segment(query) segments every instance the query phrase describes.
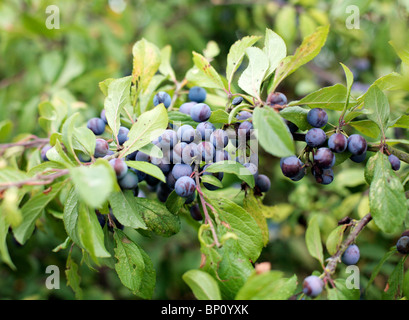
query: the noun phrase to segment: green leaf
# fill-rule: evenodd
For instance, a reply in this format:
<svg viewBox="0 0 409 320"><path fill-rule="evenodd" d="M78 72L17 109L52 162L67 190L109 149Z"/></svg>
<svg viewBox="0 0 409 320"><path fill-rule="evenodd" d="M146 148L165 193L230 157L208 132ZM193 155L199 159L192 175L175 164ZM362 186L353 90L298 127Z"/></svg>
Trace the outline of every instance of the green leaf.
<svg viewBox="0 0 409 320"><path fill-rule="evenodd" d="M202 183L206 183L220 188L223 188L223 185L221 181L216 177L212 175L202 175L201 179Z"/></svg>
<svg viewBox="0 0 409 320"><path fill-rule="evenodd" d="M305 236L305 240L306 242L307 248L311 256L315 258L323 265L324 261L323 250L322 246L319 226L318 217L319 216L315 215L309 221Z"/></svg>
<svg viewBox="0 0 409 320"><path fill-rule="evenodd" d="M366 109L372 112L366 116L371 120L375 122L379 127L383 133L386 131L389 118L390 110L389 104L388 100L386 96L377 86L372 86L368 91L365 97L364 104Z"/></svg>
<svg viewBox="0 0 409 320"><path fill-rule="evenodd" d="M78 233L78 213L79 201L78 196L76 192L75 187L72 187L69 193L64 206L64 211L63 216L64 226L66 231L69 236L73 241L75 243L81 247L81 242Z"/></svg>
<svg viewBox="0 0 409 320"><path fill-rule="evenodd" d="M137 122L133 124L128 134L128 140L124 144L124 148L120 155L120 159L131 153L143 147L160 136L164 132L168 125L168 118L166 109L163 104L159 104L158 106L151 110L144 113L139 117Z"/></svg>
<svg viewBox="0 0 409 320"><path fill-rule="evenodd" d="M101 207L113 190L117 189L116 177L112 167L104 160L98 159L95 163L89 166L82 166L74 168L70 171L70 174L78 195L82 201L91 207L97 208Z"/></svg>
<svg viewBox="0 0 409 320"><path fill-rule="evenodd" d="M135 197L136 208L137 208L139 214L142 215L144 221L149 231L151 231L160 236L168 237L177 233L180 231L180 221L179 217L174 215L162 204L156 201L142 198Z"/></svg>
<svg viewBox="0 0 409 320"><path fill-rule="evenodd" d="M263 245L267 245L269 238L269 234L267 222L266 218L267 210L271 208L271 207L264 206L262 202L259 198L255 197L253 193L245 195L243 203L243 207L253 218L256 222L261 232L263 240Z"/></svg>
<svg viewBox="0 0 409 320"><path fill-rule="evenodd" d="M64 151L62 147L61 142L58 138L55 144L51 149L47 151L47 158L51 161L53 161L58 163L62 165L66 168L70 168L74 166L72 161Z"/></svg>
<svg viewBox="0 0 409 320"><path fill-rule="evenodd" d="M189 270L183 274L182 278L191 289L193 293L198 300L221 300L221 296L219 287L217 282L209 273L199 270Z"/></svg>
<svg viewBox="0 0 409 320"><path fill-rule="evenodd" d="M295 124L299 129L303 131L305 130L309 130L311 127L307 120L307 116L309 109L305 109L298 106L291 106L293 107L288 107L283 109L280 111L280 115L285 119Z"/></svg>
<svg viewBox="0 0 409 320"><path fill-rule="evenodd" d="M148 229L142 217L136 201L132 191L128 191L124 192L120 191L109 194L109 202L112 209L114 215L117 219L122 225L136 229Z"/></svg>
<svg viewBox="0 0 409 320"><path fill-rule="evenodd" d="M112 131L114 137L118 136L118 132L121 125L120 117L122 110L126 107L131 105L130 94L131 80L131 76L113 80L109 85L108 89L108 93L104 101L105 114L108 124Z"/></svg>
<svg viewBox="0 0 409 320"><path fill-rule="evenodd" d="M252 96L260 100L260 91L261 85L265 77L267 71L269 67L269 62L268 58L264 52L260 49L255 47L250 47L246 49L246 54L249 60L249 63L246 69L244 70L239 79L238 84L243 91Z"/></svg>
<svg viewBox="0 0 409 320"><path fill-rule="evenodd" d="M270 108L255 108L253 114L253 125L256 130L256 135L260 144L264 149L264 150L273 155L279 157L284 157L292 155L295 153L295 149L292 136L282 118L277 112Z"/></svg>
<svg viewBox="0 0 409 320"><path fill-rule="evenodd" d="M113 78L109 78L104 80L100 82L99 83L99 87L101 91L104 94L105 98L108 94L108 88L110 83L116 79Z"/></svg>
<svg viewBox="0 0 409 320"><path fill-rule="evenodd" d="M73 137L73 148L77 150L79 150L91 156L95 154L96 141L94 133L89 129L85 127L76 127L78 128L74 128Z"/></svg>
<svg viewBox="0 0 409 320"><path fill-rule="evenodd" d="M16 268L10 257L9 252L6 240L7 240L7 236L9 229L10 225L7 221L6 223L5 217L1 214L0 215L0 254L2 261L8 265L12 270L16 270Z"/></svg>
<svg viewBox="0 0 409 320"><path fill-rule="evenodd" d="M329 235L326 242L326 246L327 250L330 255L334 255L337 251L343 240L344 233L347 227L348 226L344 224L339 226L332 231Z"/></svg>
<svg viewBox="0 0 409 320"><path fill-rule="evenodd" d="M403 282L403 292L405 297L408 298L409 298L409 269L405 274Z"/></svg>
<svg viewBox="0 0 409 320"><path fill-rule="evenodd" d="M290 278L283 278L282 272L278 271L270 271L262 274L254 274L250 276L244 285L237 294L235 300L288 300L294 293L297 286L297 279L295 275Z"/></svg>
<svg viewBox="0 0 409 320"><path fill-rule="evenodd" d="M397 252L396 246L394 246L390 248L390 249L383 257L378 263L374 269L373 270L370 278L367 284L365 291L368 291L369 288L371 284L372 284L376 277L379 273L384 263Z"/></svg>
<svg viewBox="0 0 409 320"><path fill-rule="evenodd" d="M161 64L161 53L158 47L144 39L136 42L132 48L133 60L132 82L138 82L138 90L142 89L146 89L151 80L155 74L158 70Z"/></svg>
<svg viewBox="0 0 409 320"><path fill-rule="evenodd" d="M250 172L249 170L239 163L226 160L228 161L220 161L216 163L211 164L207 167L205 171L208 172L215 173L222 172L231 174L235 174L237 177L245 182L252 188L254 188L255 183L254 181L254 177Z"/></svg>
<svg viewBox="0 0 409 320"><path fill-rule="evenodd" d="M161 63L159 67L159 71L165 76L169 76L171 80L175 81L176 77L173 69L170 62L172 49L170 45L168 45L163 48L162 49L160 54L161 56Z"/></svg>
<svg viewBox="0 0 409 320"><path fill-rule="evenodd" d="M388 287L386 291L384 291L383 296L382 298L386 300L395 300L401 298L402 292L402 288L404 276L404 266L405 258L407 257L403 257L396 266L389 278L388 281Z"/></svg>
<svg viewBox="0 0 409 320"><path fill-rule="evenodd" d="M200 54L196 52L193 52L193 61L196 67L202 75L206 78L208 82L206 83L207 87L212 88L224 89L225 91L225 87L223 82L221 78L215 69L211 66L209 62L205 57Z"/></svg>
<svg viewBox="0 0 409 320"><path fill-rule="evenodd" d="M181 209L185 203L186 199L177 195L175 191L173 190L168 197L165 204L167 209L173 214L175 215L178 214Z"/></svg>
<svg viewBox="0 0 409 320"><path fill-rule="evenodd" d="M342 279L337 279L333 282L335 282L336 288L332 288L328 289L328 299L331 300L359 300L360 296L360 290L358 289L351 289L347 288L346 284L346 280Z"/></svg>
<svg viewBox="0 0 409 320"><path fill-rule="evenodd" d="M115 251L115 257L119 260L115 265L115 269L122 283L136 295L144 299L148 299L152 298L155 285L156 277L152 262L147 254L135 243L126 236L121 230L115 229L114 238L116 244Z"/></svg>
<svg viewBox="0 0 409 320"><path fill-rule="evenodd" d="M230 300L234 299L237 293L244 284L253 271L254 268L248 258L243 252L237 241L233 239L228 239L221 248L216 249L209 247L202 243L201 248L202 254L206 257L204 266L203 267L203 271L205 271L212 275L217 281L222 295L222 299L226 299Z"/></svg>
<svg viewBox="0 0 409 320"><path fill-rule="evenodd" d="M329 26L324 26L318 27L314 33L304 39L302 43L296 50L293 56L289 56L282 60L278 66L271 86L268 91L270 92L275 91L277 87L284 79L295 71L300 67L308 62L314 58L320 51L322 47L325 43L329 30Z"/></svg>
<svg viewBox="0 0 409 320"><path fill-rule="evenodd" d="M169 122L173 123L174 125L176 121L176 124L180 126L182 124L180 123L192 125L191 126L195 129L198 123L193 120L190 115L185 114L178 111L169 111L168 114Z"/></svg>
<svg viewBox="0 0 409 320"><path fill-rule="evenodd" d="M255 219L245 210L242 207L227 199L218 199L214 206L219 214L221 220L225 222L222 228L228 227L226 231L235 233L238 237L238 243L246 257L247 257L252 261L256 261L260 254L264 244L261 231Z"/></svg>
<svg viewBox="0 0 409 320"><path fill-rule="evenodd" d="M63 126L62 129L62 141L68 152L70 152L72 156L73 155L75 154L73 146L73 138L75 125L79 115L79 113L77 112L71 116L65 121Z"/></svg>
<svg viewBox="0 0 409 320"><path fill-rule="evenodd" d="M116 244L114 251L115 251L115 257L119 260L115 265L115 269L122 283L133 292L136 292L140 287L145 266L143 258L137 245L132 241L120 230L116 229L114 235L115 244Z"/></svg>
<svg viewBox="0 0 409 320"><path fill-rule="evenodd" d="M380 130L377 124L371 120L360 120L358 121L354 121L349 123L350 127L351 126L363 134L367 136L375 139L379 137L380 133Z"/></svg>
<svg viewBox="0 0 409 320"><path fill-rule="evenodd" d="M97 257L103 258L111 256L109 252L105 248L103 231L94 210L91 210L83 204L79 203L78 209L78 213L77 232L80 242L83 248L88 252L95 262L97 262Z"/></svg>
<svg viewBox="0 0 409 320"><path fill-rule="evenodd" d="M394 233L400 230L405 219L407 211L407 207L405 193L401 182L392 169L391 165L386 156L379 152L374 156L375 166L374 173L369 192L369 198L371 213L375 223L384 233Z"/></svg>
<svg viewBox="0 0 409 320"><path fill-rule="evenodd" d="M394 121L392 125L389 126L393 127L397 127L402 128L409 129L409 115L402 115Z"/></svg>
<svg viewBox="0 0 409 320"><path fill-rule="evenodd" d="M287 54L287 50L286 45L283 39L277 34L271 30L267 28L266 30L265 37L264 46L263 50L268 58L269 62L269 66L265 76L265 79L273 73L277 67L281 60L285 58Z"/></svg>
<svg viewBox="0 0 409 320"><path fill-rule="evenodd" d="M212 112L211 116L208 121L212 123L219 123L224 124L228 123L229 119L229 115L226 111L219 109Z"/></svg>
<svg viewBox="0 0 409 320"><path fill-rule="evenodd" d="M83 292L80 286L81 280L81 278L78 272L78 266L72 258L71 253L72 252L70 252L67 259L65 272L67 279L67 285L71 287L75 293L75 298L81 300L83 296Z"/></svg>
<svg viewBox="0 0 409 320"><path fill-rule="evenodd" d="M128 166L136 169L152 176L160 180L161 181L166 183L166 179L162 171L159 167L147 162L143 161L125 161Z"/></svg>
<svg viewBox="0 0 409 320"><path fill-rule="evenodd" d="M311 108L322 108L331 110L342 111L344 108L346 102L347 92L347 88L341 84L335 84L337 85L322 88L316 91L311 93L305 97L298 101L289 102L289 106L306 105ZM355 104L355 103L352 97L350 99L348 108Z"/></svg>
<svg viewBox="0 0 409 320"><path fill-rule="evenodd" d="M230 85L233 79L234 74L242 63L245 53L246 49L256 43L261 37L255 36L246 36L241 39L236 41L230 48L227 58L226 76Z"/></svg>
<svg viewBox="0 0 409 320"><path fill-rule="evenodd" d="M65 181L53 184L50 191L46 193L41 192L37 194L28 200L24 205L21 210L23 221L17 228L13 229L13 233L15 238L20 244L24 244L27 240L32 234L34 230L36 221L40 216L43 212L47 205L53 200L66 184L68 182Z"/></svg>

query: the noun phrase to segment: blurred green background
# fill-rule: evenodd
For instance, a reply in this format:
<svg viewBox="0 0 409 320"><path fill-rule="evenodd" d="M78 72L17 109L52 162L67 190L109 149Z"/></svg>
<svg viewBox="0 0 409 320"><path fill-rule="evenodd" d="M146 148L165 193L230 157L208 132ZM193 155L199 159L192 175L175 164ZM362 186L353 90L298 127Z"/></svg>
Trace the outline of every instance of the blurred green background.
<svg viewBox="0 0 409 320"><path fill-rule="evenodd" d="M391 1L350 0L340 1L311 0L276 1L217 0L209 1L187 0L148 1L102 0L87 1L53 0L2 0L0 4L0 142L10 141L25 133L45 136L37 121L39 102L52 98L81 111L85 118L98 114L103 107L103 96L97 84L107 78L119 78L132 72L132 45L143 37L161 48L169 44L172 48L172 63L178 79L182 80L186 72L192 65L192 51L203 52L212 40L216 42L220 52L211 63L219 72L223 73L229 48L237 40L246 35L264 35L266 28L271 28L287 41L288 54L292 54L305 36L313 32L317 26L330 24L330 34L322 52L311 62L289 77L279 88L292 101L322 87L345 82L340 62L348 66L354 73L354 94L358 95L379 77L400 69L400 60L388 42L392 39L408 39L409 0ZM272 187L265 197L265 204L276 205L283 217L282 221L270 221L270 243L265 249L258 262L270 261L273 269L283 270L288 275L297 273L299 281L318 267L306 250L304 236L306 221L313 215L319 215L324 239L337 224L338 220L348 215L357 219L368 212L366 188L362 164L345 163L336 169L334 183L327 187L320 187L309 178L294 184L283 177L275 158L263 153L260 157L261 167L272 180ZM65 284L64 272L67 250L53 254L52 249L65 240L64 228L46 215L37 227L37 232L23 248L12 239L8 239L10 255L19 270L13 272L5 265L0 265L0 299L74 299L74 293ZM199 267L201 258L195 228L184 221L181 233L169 239L157 238L147 239L135 234L140 244L153 260L158 275L154 299L184 299L194 297L180 276L187 270ZM88 299L133 299L131 293L121 285L115 273L106 268L93 273L85 264L80 267L84 297ZM362 287L380 258L396 242L396 235L386 237L372 226L359 237L362 258L360 262ZM62 278L60 290L47 290L44 285L46 265L59 265ZM407 113L408 93L389 92L392 112L397 115ZM388 276L394 266L393 259L385 265L370 292L368 297L379 298ZM60 29L47 29L44 24L48 16L45 9L50 5L57 5L60 15ZM360 29L347 29L345 23L349 15L346 8L352 4L360 9ZM406 132L390 131L388 137L407 137ZM330 122L336 120L336 114L330 113ZM80 259L80 252L74 249L74 256ZM343 276L344 268L339 266L339 275ZM404 166L401 172L408 173L408 168Z"/></svg>

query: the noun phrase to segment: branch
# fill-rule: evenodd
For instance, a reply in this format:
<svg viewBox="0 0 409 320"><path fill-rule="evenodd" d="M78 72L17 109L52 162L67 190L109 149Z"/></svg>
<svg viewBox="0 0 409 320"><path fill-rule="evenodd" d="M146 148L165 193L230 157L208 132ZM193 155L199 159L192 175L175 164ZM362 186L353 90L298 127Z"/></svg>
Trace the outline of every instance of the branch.
<svg viewBox="0 0 409 320"><path fill-rule="evenodd" d="M39 138L33 135L27 138L15 143L12 143L0 144L0 154L1 154L7 149L12 147L21 146L25 148L40 147L41 147L49 143L49 139L47 138ZM32 140L27 140L30 139Z"/></svg>
<svg viewBox="0 0 409 320"><path fill-rule="evenodd" d="M63 176L69 174L69 170L67 169L52 169L58 172L51 174L48 175L44 174L45 172L38 174L31 178L24 180L13 182L8 182L0 183L0 190L4 190L11 187L16 187L20 188L24 186L25 185L46 185L51 183L58 178Z"/></svg>
<svg viewBox="0 0 409 320"><path fill-rule="evenodd" d="M352 230L347 238L341 245L337 252L330 258L329 257L329 262L325 268L324 271L326 275L328 278L334 273L338 263L341 261L341 257L342 255L349 246L350 245L355 241L357 237L364 228L372 219L372 217L370 213L369 213L363 217L355 226L353 230Z"/></svg>
<svg viewBox="0 0 409 320"><path fill-rule="evenodd" d="M220 247L220 243L217 236L214 226L210 217L207 210L207 206L213 210L215 209L209 204L205 201L203 192L201 191L199 177L198 169L198 165L197 163L194 173L195 174L196 186L197 191L198 191L201 202L205 217L205 221L209 226L213 235L214 241L217 247Z"/></svg>

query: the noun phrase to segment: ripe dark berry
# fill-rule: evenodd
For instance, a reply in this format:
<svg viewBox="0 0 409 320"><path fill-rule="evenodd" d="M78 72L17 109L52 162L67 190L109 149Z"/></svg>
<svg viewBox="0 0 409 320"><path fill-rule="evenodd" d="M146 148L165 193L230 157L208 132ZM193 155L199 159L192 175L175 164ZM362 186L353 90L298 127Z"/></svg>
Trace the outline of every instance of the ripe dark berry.
<svg viewBox="0 0 409 320"><path fill-rule="evenodd" d="M167 150L172 149L176 144L178 140L178 138L177 134L174 130L168 129L164 131L161 136L158 137L158 141L160 145L161 148ZM194 130L192 127L191 128Z"/></svg>
<svg viewBox="0 0 409 320"><path fill-rule="evenodd" d="M336 134L331 135L329 139L328 140L328 146L332 152L341 153L345 151L347 147L347 139L343 134L339 133L334 133Z"/></svg>
<svg viewBox="0 0 409 320"><path fill-rule="evenodd" d="M287 98L283 93L277 92L273 92L268 95L266 103L271 106L278 105L286 105L287 103Z"/></svg>
<svg viewBox="0 0 409 320"><path fill-rule="evenodd" d="M128 137L129 129L125 127L121 126L119 129L118 134L117 136L119 145L121 145L126 142L129 138Z"/></svg>
<svg viewBox="0 0 409 320"><path fill-rule="evenodd" d="M193 120L197 122L202 122L207 121L210 117L212 112L211 111L210 107L206 104L202 103L198 103L191 108L191 110L190 114Z"/></svg>
<svg viewBox="0 0 409 320"><path fill-rule="evenodd" d="M197 104L197 102L191 101L190 102L186 102L182 104L179 108L179 112L189 115L190 115L191 108L196 104Z"/></svg>
<svg viewBox="0 0 409 320"><path fill-rule="evenodd" d="M138 151L135 157L135 161L140 161L149 162L150 160L150 156L147 154L141 151Z"/></svg>
<svg viewBox="0 0 409 320"><path fill-rule="evenodd" d="M297 181L301 180L305 175L305 168L302 168L299 173L295 176L289 179L291 179L291 180L296 182Z"/></svg>
<svg viewBox="0 0 409 320"><path fill-rule="evenodd" d="M362 153L364 154L358 155L351 155L350 158L353 162L359 163L363 162L366 158L366 152Z"/></svg>
<svg viewBox="0 0 409 320"><path fill-rule="evenodd" d="M190 213L193 219L199 221L203 220L202 214L201 212L198 204L194 204L190 209Z"/></svg>
<svg viewBox="0 0 409 320"><path fill-rule="evenodd" d="M176 181L176 180L173 175L172 172L169 172L166 176L166 182L168 186L172 189L174 189Z"/></svg>
<svg viewBox="0 0 409 320"><path fill-rule="evenodd" d="M81 151L80 151L76 153L78 154L77 155L80 161L84 163L88 163L91 162L91 156Z"/></svg>
<svg viewBox="0 0 409 320"><path fill-rule="evenodd" d="M163 103L165 107L165 108L169 108L169 107L171 103L171 96L167 93L163 91L161 91L156 94L153 99L153 102L155 106L160 105L158 104Z"/></svg>
<svg viewBox="0 0 409 320"><path fill-rule="evenodd" d="M232 105L236 106L242 103L243 102L243 98L240 96L236 97L232 100Z"/></svg>
<svg viewBox="0 0 409 320"><path fill-rule="evenodd" d="M332 167L335 163L335 156L329 148L328 148L323 147L318 149L314 155L314 163L319 167L323 169L327 169Z"/></svg>
<svg viewBox="0 0 409 320"><path fill-rule="evenodd" d="M103 109L100 114L100 118L105 122L106 125L108 123L106 117L106 113L105 109Z"/></svg>
<svg viewBox="0 0 409 320"><path fill-rule="evenodd" d="M196 136L195 130L192 126L188 125L182 125L177 131L177 137L179 140L183 142L190 143L195 139L195 134Z"/></svg>
<svg viewBox="0 0 409 320"><path fill-rule="evenodd" d="M173 159L174 163L179 163L179 164L183 162L182 158L182 154L184 149L188 144L185 142L180 142L176 144L173 149Z"/></svg>
<svg viewBox="0 0 409 320"><path fill-rule="evenodd" d="M189 100L199 103L201 103L205 101L207 93L205 89L201 87L197 86L190 88L188 96Z"/></svg>
<svg viewBox="0 0 409 320"><path fill-rule="evenodd" d="M240 135L242 134L246 136L247 138L250 137L251 131L253 128L253 127L252 123L248 121L245 121L241 123L238 128L238 134Z"/></svg>
<svg viewBox="0 0 409 320"><path fill-rule="evenodd" d="M312 169L312 173L314 176L316 180L316 182L324 185L328 185L328 184L332 183L332 182L334 178L334 174L332 169L324 169L317 167L319 166L314 166Z"/></svg>
<svg viewBox="0 0 409 320"><path fill-rule="evenodd" d="M226 147L229 141L227 133L224 130L220 129L216 129L210 136L210 141L214 146L217 149L222 149Z"/></svg>
<svg viewBox="0 0 409 320"><path fill-rule="evenodd" d="M118 183L122 190L123 189L130 190L135 189L138 185L139 180L136 173L134 171L130 170L128 170L124 176L120 179L119 178Z"/></svg>
<svg viewBox="0 0 409 320"><path fill-rule="evenodd" d="M300 159L299 159L295 156L289 156L291 157L286 157L281 159L280 161L280 165L282 172L286 177L293 178L297 176L302 170L303 164Z"/></svg>
<svg viewBox="0 0 409 320"><path fill-rule="evenodd" d="M318 128L312 128L307 132L305 136L305 140L308 146L313 147L313 148L318 147L324 144L326 140L326 134L322 129Z"/></svg>
<svg viewBox="0 0 409 320"><path fill-rule="evenodd" d="M190 176L192 173L192 168L190 165L186 164L175 164L172 170L172 173L175 179L177 180L181 177L186 176Z"/></svg>
<svg viewBox="0 0 409 320"><path fill-rule="evenodd" d="M195 163L196 163L200 162L201 158L200 156L199 158L199 152L197 146L194 142L192 142L185 147L182 152L182 159L183 163L190 165L194 162Z"/></svg>
<svg viewBox="0 0 409 320"><path fill-rule="evenodd" d="M208 172L205 170L209 167L209 163L208 165L205 165L202 170L203 171L203 175L212 175L217 178L218 178L219 182L220 180L221 182L224 176L223 172L215 173ZM213 191L219 189L219 187L211 184L209 183L204 182L203 185L206 189Z"/></svg>
<svg viewBox="0 0 409 320"><path fill-rule="evenodd" d="M176 194L182 197L188 197L192 195L195 191L196 185L195 181L191 178L187 176L184 176L176 180L175 186L175 190Z"/></svg>
<svg viewBox="0 0 409 320"><path fill-rule="evenodd" d="M91 118L87 123L87 128L91 130L95 135L100 135L104 133L105 129L105 121L100 118Z"/></svg>
<svg viewBox="0 0 409 320"><path fill-rule="evenodd" d="M352 134L348 139L348 151L352 153L354 155L360 155L367 151L367 143L366 141L361 135L357 134Z"/></svg>
<svg viewBox="0 0 409 320"><path fill-rule="evenodd" d="M298 126L291 122L287 120L285 120L285 122L287 126L291 133L293 133L297 132L299 128L298 127Z"/></svg>
<svg viewBox="0 0 409 320"><path fill-rule="evenodd" d="M196 131L200 134L201 140L205 141L209 141L210 137L210 136L216 129L214 125L211 123L206 121L198 124L196 128Z"/></svg>
<svg viewBox="0 0 409 320"><path fill-rule="evenodd" d="M44 146L41 150L41 157L42 161L49 161L49 160L46 155L47 151L51 149L52 148L51 145L48 144Z"/></svg>
<svg viewBox="0 0 409 320"><path fill-rule="evenodd" d="M95 158L105 157L103 156L107 155L109 148L109 146L106 140L102 139L96 139L96 145L94 155Z"/></svg>
<svg viewBox="0 0 409 320"><path fill-rule="evenodd" d="M352 244L346 249L341 258L341 261L346 265L355 265L359 260L360 256L360 252L358 247L356 244Z"/></svg>
<svg viewBox="0 0 409 320"><path fill-rule="evenodd" d="M256 165L252 163L245 163L243 166L249 170L250 172L254 177L256 179L258 175L258 169L257 165Z"/></svg>
<svg viewBox="0 0 409 320"><path fill-rule="evenodd" d="M388 159L391 164L392 168L394 171L398 171L400 168L400 162L399 157L398 159L395 155L391 154L392 155L389 155Z"/></svg>
<svg viewBox="0 0 409 320"><path fill-rule="evenodd" d="M260 174L255 180L255 185L259 188L261 192L266 192L270 189L271 185L271 181L270 180L266 175Z"/></svg>
<svg viewBox="0 0 409 320"><path fill-rule="evenodd" d="M409 236L402 236L397 242L396 246L399 253L404 254L408 254L409 252Z"/></svg>
<svg viewBox="0 0 409 320"><path fill-rule="evenodd" d="M205 141L203 141L197 145L197 151L200 158L200 154L201 156L201 160L206 162L207 163L212 162L214 158L215 154L215 149L213 144L209 142Z"/></svg>
<svg viewBox="0 0 409 320"><path fill-rule="evenodd" d="M225 150L216 150L214 160L214 162L217 162L231 160L230 154Z"/></svg>
<svg viewBox="0 0 409 320"><path fill-rule="evenodd" d="M323 127L327 124L328 120L328 116L325 110L324 110L320 108L314 108L309 111L307 115L307 120L310 125L314 127L319 128Z"/></svg>
<svg viewBox="0 0 409 320"><path fill-rule="evenodd" d="M247 111L240 111L236 116L237 119L240 120L246 120L251 118L252 117L252 113L251 113Z"/></svg>
<svg viewBox="0 0 409 320"><path fill-rule="evenodd" d="M116 159L111 159L109 162L110 164L113 168L115 172L118 179L118 180L124 177L126 174L128 170L128 168L124 160L123 159L115 158Z"/></svg>
<svg viewBox="0 0 409 320"><path fill-rule="evenodd" d="M317 276L311 275L304 279L303 284L303 293L312 298L316 297L322 292L324 285L324 283L322 279Z"/></svg>
<svg viewBox="0 0 409 320"><path fill-rule="evenodd" d="M172 191L172 189L165 183L161 182L157 190L157 194L159 201L163 202L167 202L166 201L168 197Z"/></svg>

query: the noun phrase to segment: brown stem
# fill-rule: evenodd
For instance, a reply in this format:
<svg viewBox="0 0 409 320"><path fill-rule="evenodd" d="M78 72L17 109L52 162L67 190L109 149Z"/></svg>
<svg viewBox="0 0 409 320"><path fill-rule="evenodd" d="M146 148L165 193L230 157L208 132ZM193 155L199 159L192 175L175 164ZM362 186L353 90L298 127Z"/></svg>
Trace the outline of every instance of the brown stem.
<svg viewBox="0 0 409 320"><path fill-rule="evenodd" d="M0 144L0 153L1 155L4 151L6 149L17 146L21 146L25 148L41 147L50 142L48 138L39 138L35 136L30 137L33 139L29 140L22 140L18 142L14 143L10 143Z"/></svg>
<svg viewBox="0 0 409 320"><path fill-rule="evenodd" d="M350 233L347 238L341 245L337 252L329 259L329 263L327 265L325 269L325 273L327 277L329 277L334 273L338 263L341 261L341 257L342 255L349 246L350 245L355 241L357 237L364 228L372 219L372 217L370 213L369 213L363 217L355 226L353 230Z"/></svg>
<svg viewBox="0 0 409 320"><path fill-rule="evenodd" d="M209 204L205 201L203 192L201 191L199 177L198 169L198 165L197 163L195 170L196 189L197 189L204 213L205 217L205 224L209 224L211 231L213 235L214 241L217 247L221 246L216 233L214 226L210 217L207 210L207 206L213 210L215 209Z"/></svg>
<svg viewBox="0 0 409 320"><path fill-rule="evenodd" d="M8 182L0 183L0 190L4 190L11 187L17 187L19 188L25 185L46 185L51 183L56 179L62 176L69 174L69 170L67 169L53 169L58 172L53 174L47 175L44 174L44 172L37 175L31 178L24 180L13 182Z"/></svg>

